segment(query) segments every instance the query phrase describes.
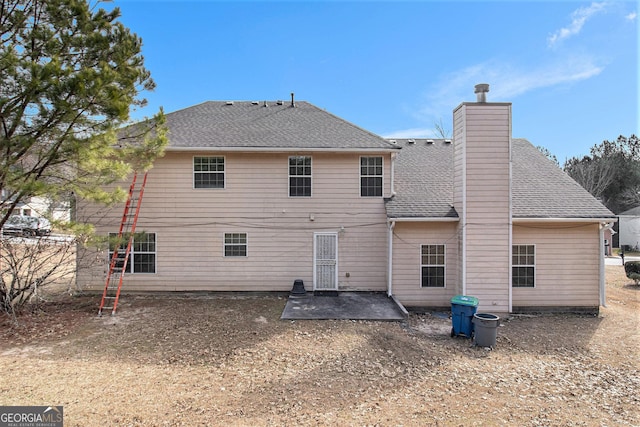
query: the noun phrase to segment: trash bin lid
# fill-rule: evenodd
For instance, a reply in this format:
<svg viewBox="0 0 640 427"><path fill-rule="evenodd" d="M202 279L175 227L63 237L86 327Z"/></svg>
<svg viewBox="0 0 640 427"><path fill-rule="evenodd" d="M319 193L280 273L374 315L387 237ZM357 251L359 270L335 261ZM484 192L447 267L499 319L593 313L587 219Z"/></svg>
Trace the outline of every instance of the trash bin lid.
<svg viewBox="0 0 640 427"><path fill-rule="evenodd" d="M494 314L488 313L476 313L475 312L474 317L485 320L490 320L494 321L496 320L500 320L500 317Z"/></svg>
<svg viewBox="0 0 640 427"><path fill-rule="evenodd" d="M479 303L479 299L473 296L457 295L452 298L451 299L451 303L453 304L469 306L477 307Z"/></svg>

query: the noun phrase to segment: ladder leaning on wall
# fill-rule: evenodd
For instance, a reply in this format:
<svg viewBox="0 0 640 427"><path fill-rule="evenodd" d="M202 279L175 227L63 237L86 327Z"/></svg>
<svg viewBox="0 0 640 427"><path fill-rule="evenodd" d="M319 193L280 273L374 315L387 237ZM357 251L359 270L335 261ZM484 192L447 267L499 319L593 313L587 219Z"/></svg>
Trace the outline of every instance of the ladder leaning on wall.
<svg viewBox="0 0 640 427"><path fill-rule="evenodd" d="M147 173L145 172L142 178L141 182L137 182L138 174L136 171L133 176L118 233L116 243L109 241L109 248L113 247L113 251L108 251L112 253L109 263L109 268L107 274L106 281L99 309L98 316L102 315L103 310L111 309L111 315L115 315L120 294L129 259L142 199L147 179Z"/></svg>

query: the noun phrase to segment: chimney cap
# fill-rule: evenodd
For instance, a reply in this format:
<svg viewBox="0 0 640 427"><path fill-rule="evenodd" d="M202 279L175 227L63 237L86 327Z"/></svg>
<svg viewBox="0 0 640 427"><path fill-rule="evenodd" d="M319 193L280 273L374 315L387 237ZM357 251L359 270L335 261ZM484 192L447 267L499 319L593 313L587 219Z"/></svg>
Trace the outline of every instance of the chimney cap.
<svg viewBox="0 0 640 427"><path fill-rule="evenodd" d="M476 83L474 92L477 96L477 102L480 103L485 103L486 101L486 93L489 92L489 84L483 83L479 84L477 84Z"/></svg>
<svg viewBox="0 0 640 427"><path fill-rule="evenodd" d="M475 87L475 93L480 93L485 92L483 93L489 92L489 84L483 83L479 84L476 84Z"/></svg>

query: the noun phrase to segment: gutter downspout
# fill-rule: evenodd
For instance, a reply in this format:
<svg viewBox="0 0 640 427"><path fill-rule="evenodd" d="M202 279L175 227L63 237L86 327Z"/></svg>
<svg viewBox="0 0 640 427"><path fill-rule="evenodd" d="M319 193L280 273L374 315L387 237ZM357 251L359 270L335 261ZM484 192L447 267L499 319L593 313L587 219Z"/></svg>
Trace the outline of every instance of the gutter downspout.
<svg viewBox="0 0 640 427"><path fill-rule="evenodd" d="M604 237L604 231L612 228L613 224L614 223L604 222L600 223L599 232L599 240L600 248L599 252L600 256L599 265L599 305L606 307L606 293L605 270L605 260Z"/></svg>
<svg viewBox="0 0 640 427"><path fill-rule="evenodd" d="M393 288L392 290L393 283L392 279L393 271L393 232L395 225L395 220L391 219L388 222L388 290L387 288L388 297L392 297L393 293Z"/></svg>
<svg viewBox="0 0 640 427"><path fill-rule="evenodd" d="M466 229L467 225L466 204L467 204L466 197L466 148L463 147L464 166L462 168L462 211L459 225L461 236L461 265L460 271L461 277L461 291L462 295L466 295L466 290L467 286L466 282L467 276L467 236Z"/></svg>
<svg viewBox="0 0 640 427"><path fill-rule="evenodd" d="M391 175L390 180L390 196L393 197L396 195L394 186L395 174L395 163L397 155L397 153L393 152L395 153L391 153L391 157L390 174Z"/></svg>

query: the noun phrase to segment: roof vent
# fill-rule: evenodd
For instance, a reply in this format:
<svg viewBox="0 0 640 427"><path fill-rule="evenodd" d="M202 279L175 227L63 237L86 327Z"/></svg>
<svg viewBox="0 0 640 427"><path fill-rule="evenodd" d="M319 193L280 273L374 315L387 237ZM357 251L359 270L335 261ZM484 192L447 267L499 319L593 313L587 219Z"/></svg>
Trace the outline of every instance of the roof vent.
<svg viewBox="0 0 640 427"><path fill-rule="evenodd" d="M408 144L413 144L415 143L415 139L408 139Z"/></svg>
<svg viewBox="0 0 640 427"><path fill-rule="evenodd" d="M444 143L447 144L451 144L452 140L450 139L444 139Z"/></svg>
<svg viewBox="0 0 640 427"><path fill-rule="evenodd" d="M265 100L263 104L263 107L268 107L268 104L266 100Z"/></svg>
<svg viewBox="0 0 640 427"><path fill-rule="evenodd" d="M294 96L294 92L291 92L291 107L295 107Z"/></svg>
<svg viewBox="0 0 640 427"><path fill-rule="evenodd" d="M252 101L251 104L254 105L259 105L259 102L257 101Z"/></svg>
<svg viewBox="0 0 640 427"><path fill-rule="evenodd" d="M234 102L232 101L228 101L227 100L226 105L230 105L229 106L234 104Z"/></svg>
<svg viewBox="0 0 640 427"><path fill-rule="evenodd" d="M474 93L476 94L478 103L486 103L486 95L489 91L489 84L486 84L482 83L484 84L479 84L475 85L475 88Z"/></svg>
<svg viewBox="0 0 640 427"><path fill-rule="evenodd" d="M434 140L432 139L427 139L426 141L426 145L427 144L429 145L434 143Z"/></svg>
<svg viewBox="0 0 640 427"><path fill-rule="evenodd" d="M276 103L276 104L281 106L282 104L283 106L283 102L282 100L278 100Z"/></svg>
<svg viewBox="0 0 640 427"><path fill-rule="evenodd" d="M389 142L391 142L393 144L397 144L397 140L394 139L390 139Z"/></svg>

